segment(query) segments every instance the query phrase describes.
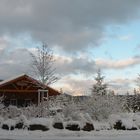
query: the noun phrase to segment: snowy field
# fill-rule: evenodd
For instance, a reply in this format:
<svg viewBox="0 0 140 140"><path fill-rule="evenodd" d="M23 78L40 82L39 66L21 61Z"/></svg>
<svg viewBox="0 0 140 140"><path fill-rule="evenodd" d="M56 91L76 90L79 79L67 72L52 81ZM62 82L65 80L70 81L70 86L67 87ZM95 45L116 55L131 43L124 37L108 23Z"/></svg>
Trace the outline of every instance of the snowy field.
<svg viewBox="0 0 140 140"><path fill-rule="evenodd" d="M113 130L107 131L101 131L83 132L85 131L76 132L64 130L62 131L55 130L45 132L37 131L32 132L30 131L21 131L23 130L10 131L0 130L0 140L139 140L140 138L140 130L134 131L119 131Z"/></svg>

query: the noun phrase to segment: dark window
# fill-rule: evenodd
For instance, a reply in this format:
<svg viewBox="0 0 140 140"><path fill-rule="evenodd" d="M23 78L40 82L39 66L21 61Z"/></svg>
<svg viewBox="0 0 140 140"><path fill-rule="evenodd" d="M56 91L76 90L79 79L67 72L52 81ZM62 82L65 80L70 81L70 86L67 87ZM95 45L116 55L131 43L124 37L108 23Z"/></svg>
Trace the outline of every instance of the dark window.
<svg viewBox="0 0 140 140"><path fill-rule="evenodd" d="M45 92L44 93L44 97L47 98L49 96L47 94L49 93Z"/></svg>
<svg viewBox="0 0 140 140"><path fill-rule="evenodd" d="M32 105L31 104L31 100L29 99L25 99L25 107Z"/></svg>
<svg viewBox="0 0 140 140"><path fill-rule="evenodd" d="M10 105L18 106L17 105L17 100L15 99L10 99Z"/></svg>
<svg viewBox="0 0 140 140"><path fill-rule="evenodd" d="M24 105L25 101L23 99L19 99L17 102L17 106L20 107L24 107Z"/></svg>

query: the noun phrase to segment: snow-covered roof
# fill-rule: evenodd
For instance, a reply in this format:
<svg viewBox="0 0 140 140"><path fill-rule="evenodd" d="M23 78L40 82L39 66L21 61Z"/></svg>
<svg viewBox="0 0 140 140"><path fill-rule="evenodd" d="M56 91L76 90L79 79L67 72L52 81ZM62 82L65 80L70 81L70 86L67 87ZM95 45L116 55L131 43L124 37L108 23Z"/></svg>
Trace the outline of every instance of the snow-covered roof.
<svg viewBox="0 0 140 140"><path fill-rule="evenodd" d="M0 84L1 85L11 81L18 78L26 75L25 73L18 75L14 77L12 77L6 80L1 81Z"/></svg>
<svg viewBox="0 0 140 140"><path fill-rule="evenodd" d="M24 73L19 75L18 75L14 77L8 79L1 82L0 83L0 87L4 86L6 84L14 81L25 76L26 77L30 80L35 84L36 84L40 87L44 87L48 88L48 89L53 91L57 94L61 94L56 90L47 85L45 85L39 81L31 77Z"/></svg>

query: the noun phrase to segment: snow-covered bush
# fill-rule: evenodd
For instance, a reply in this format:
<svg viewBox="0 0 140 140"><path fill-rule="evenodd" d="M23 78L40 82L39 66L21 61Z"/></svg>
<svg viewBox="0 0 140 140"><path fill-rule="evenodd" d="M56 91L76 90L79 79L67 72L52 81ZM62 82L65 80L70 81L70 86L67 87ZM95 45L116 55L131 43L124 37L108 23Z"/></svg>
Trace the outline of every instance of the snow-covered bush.
<svg viewBox="0 0 140 140"><path fill-rule="evenodd" d="M29 122L29 130L33 130L31 131L35 130L39 130L46 131L50 129L50 120L49 120L45 118L33 118L35 119L31 119Z"/></svg>
<svg viewBox="0 0 140 140"><path fill-rule="evenodd" d="M109 117L109 122L112 128L113 128L115 123L119 121L121 121L121 116L118 114L111 114Z"/></svg>
<svg viewBox="0 0 140 140"><path fill-rule="evenodd" d="M118 115L114 114L109 117L109 121L112 128L119 130L137 130L138 129L134 121L134 114L132 113L123 113L119 114L116 114Z"/></svg>
<svg viewBox="0 0 140 140"><path fill-rule="evenodd" d="M70 130L77 131L81 130L88 131L94 130L94 127L93 122L90 116L88 115L90 114L84 113L86 114L80 113L78 114L77 115L77 119L76 117L74 121L71 117L71 120L65 122L65 128Z"/></svg>
<svg viewBox="0 0 140 140"><path fill-rule="evenodd" d="M65 122L65 128L69 130L76 131L80 131L81 125L80 127L80 122L78 121L67 121L69 122Z"/></svg>
<svg viewBox="0 0 140 140"><path fill-rule="evenodd" d="M26 128L28 125L28 121L26 117L27 116L22 115L16 118L16 123L15 128L20 129Z"/></svg>
<svg viewBox="0 0 140 140"><path fill-rule="evenodd" d="M94 130L93 122L91 118L88 113L82 114L84 113L80 113L79 116L80 125L81 129L85 131L89 131Z"/></svg>
<svg viewBox="0 0 140 140"><path fill-rule="evenodd" d="M16 122L16 121L12 119L7 119L9 120L4 121L2 125L2 129L10 130L14 130Z"/></svg>
<svg viewBox="0 0 140 140"><path fill-rule="evenodd" d="M138 112L134 114L133 120L140 130L140 112Z"/></svg>
<svg viewBox="0 0 140 140"><path fill-rule="evenodd" d="M78 109L76 104L75 103L71 103L73 104L70 104L64 107L62 112L64 116L65 120L75 120L73 121L79 120L79 115L80 111Z"/></svg>
<svg viewBox="0 0 140 140"><path fill-rule="evenodd" d="M4 119L13 118L20 116L22 113L21 109L16 107L17 106L8 106L10 107L5 107L1 109L0 113L0 117L1 115Z"/></svg>
<svg viewBox="0 0 140 140"><path fill-rule="evenodd" d="M84 116L86 120L88 123L92 123L93 121L91 117L88 113L85 113Z"/></svg>
<svg viewBox="0 0 140 140"><path fill-rule="evenodd" d="M7 111L9 114L9 118L14 118L20 116L22 112L21 113L21 109L16 107L17 106L10 106L6 109L9 111Z"/></svg>
<svg viewBox="0 0 140 140"><path fill-rule="evenodd" d="M3 117L0 117L0 129L2 125L4 120Z"/></svg>
<svg viewBox="0 0 140 140"><path fill-rule="evenodd" d="M112 129L111 126L108 121L93 121L94 126L94 130L98 131L103 130L111 130Z"/></svg>
<svg viewBox="0 0 140 140"><path fill-rule="evenodd" d="M52 122L53 127L59 129L63 129L64 128L63 124L63 120L61 115L58 113L55 117L54 115L53 124Z"/></svg>
<svg viewBox="0 0 140 140"><path fill-rule="evenodd" d="M46 106L45 107L45 102L43 108L42 105L36 106L37 105L33 105L23 108L22 109L22 114L26 116L28 119L32 118L41 117L45 117L49 116L49 112Z"/></svg>
<svg viewBox="0 0 140 140"><path fill-rule="evenodd" d="M94 95L96 96L92 96L91 99L90 97L88 101L86 101L85 106L86 109L84 110L88 113L89 113L93 120L96 120L101 121L105 119L106 120L107 120L110 114L115 114L113 113L121 112L119 113L123 112L122 103L120 99L121 98L116 97L118 96L110 95L104 95L98 96L100 95Z"/></svg>
<svg viewBox="0 0 140 140"><path fill-rule="evenodd" d="M125 129L130 130L137 130L137 127L134 121L134 113L122 113L120 114L121 116L122 125L125 126Z"/></svg>

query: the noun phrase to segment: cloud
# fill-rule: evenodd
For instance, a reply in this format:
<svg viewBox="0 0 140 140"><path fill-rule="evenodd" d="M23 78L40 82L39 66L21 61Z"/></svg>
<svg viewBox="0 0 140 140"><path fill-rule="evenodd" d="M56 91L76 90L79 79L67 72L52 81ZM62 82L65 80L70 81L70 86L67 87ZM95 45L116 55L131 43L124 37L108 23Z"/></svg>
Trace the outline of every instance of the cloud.
<svg viewBox="0 0 140 140"><path fill-rule="evenodd" d="M81 56L77 56L77 53L85 52L92 47L97 47L101 45L105 41L106 37L106 32L105 28L111 25L123 25L129 22L134 21L134 19L139 19L139 15L140 1L138 0L134 1L130 0L106 0L105 2L102 0L43 0L40 1L36 0L30 0L26 1L20 0L1 0L0 9L0 77L4 78L4 79L24 72L28 73L30 68L30 57L26 50L21 48L28 46L31 47L35 47L36 42L41 41L46 41L51 47L55 47L60 51L65 52L66 56L62 53L57 56L57 65L56 63L57 72L64 78L65 86L70 89L72 88L75 89L87 86L90 81L84 79L80 80L78 79L70 78L72 74L76 75L81 74L90 76L95 73L96 69L99 67L105 69L121 69L136 65L140 63L140 57L135 57L123 60L115 60L95 59L97 60L90 59L90 56L83 57ZM124 36L119 39L125 40L130 39L130 36ZM66 55L71 53L74 54L71 56ZM106 53L107 56L111 54ZM30 35L30 39L26 39L29 37Z"/></svg>
<svg viewBox="0 0 140 140"><path fill-rule="evenodd" d="M55 56L57 63L56 68L57 66L57 71L61 78L59 82L53 85L53 86L59 90L61 86L65 93L66 92L71 94L78 95L84 94L89 95L90 93L90 89L94 83L94 77L93 77L96 72L97 68L99 65L97 67L96 61L88 59L86 56L77 57L59 56ZM6 79L13 76L23 73L31 74L31 65L30 56L27 50L19 48L15 48L15 49L8 52L3 50L4 53L0 60L0 78L2 79ZM127 91L132 88L131 85L134 81L133 79L127 79L124 78L120 79L113 79L109 81L104 80L109 86L109 88L115 90L116 93L123 93L123 95ZM107 67L110 69L113 66L111 65ZM122 66L123 65L118 65L119 64L118 62L117 66L118 67ZM138 55L135 59L139 59ZM129 65L125 65L126 67Z"/></svg>
<svg viewBox="0 0 140 140"><path fill-rule="evenodd" d="M75 0L77 1L71 0L40 0L42 1L34 0L30 0L26 1L20 0L15 0L11 1L7 0L1 0L0 11L0 34L5 34L7 33L13 36L15 33L15 35L26 32L30 34L34 38L39 41L41 40L46 41L50 44L55 44L66 52L86 50L88 45L92 44L93 47L98 46L103 42L105 36L105 32L104 28L109 25L123 24L134 19L139 18L139 14L138 10L140 7L140 1L124 0L107 0L104 2L101 0Z"/></svg>
<svg viewBox="0 0 140 140"><path fill-rule="evenodd" d="M57 56L56 58L56 62L57 72L61 75L66 76L64 75L75 74L79 74L79 72L82 76L82 74L86 75L90 75L95 73L97 69L96 64L95 66L95 61L90 59L87 57L75 57L61 56Z"/></svg>
<svg viewBox="0 0 140 140"><path fill-rule="evenodd" d="M0 79L4 79L3 80L17 75L22 73L26 73L29 74L30 70L30 57L28 51L25 49L15 49L13 50L8 52L5 50L3 50L3 55L0 56L1 57L0 62Z"/></svg>
<svg viewBox="0 0 140 140"><path fill-rule="evenodd" d="M60 83L59 85L55 84L54 87L57 88L57 86L59 90L60 87L61 86L64 92L74 95L90 95L91 93L91 88L93 84L94 81L90 79L83 79L85 78L78 79L77 77L71 76L66 76L61 79L60 80L61 85Z"/></svg>
<svg viewBox="0 0 140 140"><path fill-rule="evenodd" d="M121 36L118 38L122 41L128 41L133 39L133 36L129 34L127 35Z"/></svg>
<svg viewBox="0 0 140 140"><path fill-rule="evenodd" d="M8 43L5 39L1 37L0 40L0 51L2 51L6 48Z"/></svg>
<svg viewBox="0 0 140 140"><path fill-rule="evenodd" d="M64 92L74 95L90 95L91 93L91 89L94 84L95 84L95 80L91 78L90 79L86 78L84 78L78 79L77 77L73 76L67 76L63 77L60 81L61 84L60 84L55 83L57 84L53 85L56 88L60 89L60 87L62 88ZM104 82L108 85L108 90L112 90L116 93L114 94L126 94L128 91L130 94L134 94L133 93L134 86L132 86L135 81L135 79L121 78L116 78L118 79L106 80L105 78Z"/></svg>
<svg viewBox="0 0 140 140"><path fill-rule="evenodd" d="M120 60L115 60L103 59L99 58L101 59L96 59L96 61L95 62L98 67L105 69L122 69L133 66L140 64L140 57L138 56L136 57L134 57L126 59L122 60L124 59Z"/></svg>
<svg viewBox="0 0 140 140"><path fill-rule="evenodd" d="M116 94L126 94L128 92L131 94L133 94L133 89L135 88L131 85L133 85L134 82L135 84L135 79L121 78L116 78L118 79L113 79L107 82L109 86L110 89L114 90Z"/></svg>

